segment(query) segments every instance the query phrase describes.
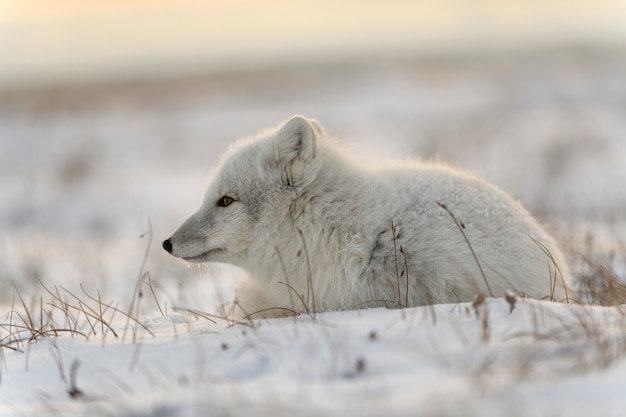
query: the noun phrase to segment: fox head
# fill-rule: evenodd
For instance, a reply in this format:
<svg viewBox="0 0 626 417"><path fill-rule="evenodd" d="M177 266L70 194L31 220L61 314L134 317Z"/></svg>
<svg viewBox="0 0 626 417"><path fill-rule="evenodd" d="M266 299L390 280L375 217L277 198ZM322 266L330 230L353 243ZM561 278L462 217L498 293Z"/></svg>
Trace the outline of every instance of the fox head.
<svg viewBox="0 0 626 417"><path fill-rule="evenodd" d="M162 246L169 253L190 262L223 262L245 267L251 252L264 247L274 248L279 242L271 242L278 227L288 219L291 204L317 176L322 163L322 156L319 150L319 139L324 133L315 121L299 116L294 116L276 130L255 139L238 143L226 154L214 179L207 190L201 207L184 222Z"/></svg>

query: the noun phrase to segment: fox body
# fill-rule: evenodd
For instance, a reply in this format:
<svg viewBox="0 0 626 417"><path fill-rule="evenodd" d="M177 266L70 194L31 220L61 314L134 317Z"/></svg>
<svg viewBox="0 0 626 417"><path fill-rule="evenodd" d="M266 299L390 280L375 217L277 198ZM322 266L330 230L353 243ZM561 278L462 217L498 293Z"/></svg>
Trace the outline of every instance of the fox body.
<svg viewBox="0 0 626 417"><path fill-rule="evenodd" d="M476 177L440 164L411 161L396 161L375 166L365 166L349 156L324 134L317 122L300 116L295 116L277 128L233 145L221 161L217 174L207 191L202 205L162 246L173 255L190 262L224 262L244 268L250 274L250 284L240 290L240 305L247 314L259 312L264 316L278 316L291 312L339 310L378 306L398 307L474 300L476 295L501 296L508 290L534 298L565 300L570 275L563 257L554 241L519 203L495 187Z"/></svg>

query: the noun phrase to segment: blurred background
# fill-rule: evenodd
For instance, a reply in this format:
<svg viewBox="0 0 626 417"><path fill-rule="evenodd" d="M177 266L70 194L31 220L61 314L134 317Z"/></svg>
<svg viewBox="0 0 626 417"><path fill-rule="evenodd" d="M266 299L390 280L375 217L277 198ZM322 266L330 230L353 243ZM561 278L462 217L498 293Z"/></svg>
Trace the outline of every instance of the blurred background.
<svg viewBox="0 0 626 417"><path fill-rule="evenodd" d="M597 258L625 277L626 199L626 2L603 0L501 2L492 0L427 2L423 1L180 1L0 0L0 305L12 302L16 288L31 298L42 291L39 282L76 289L80 285L122 302L130 298L150 236L139 237L152 227L153 237L146 264L158 293L172 305L189 303L210 310L212 290L205 286L228 285L241 277L241 271L218 266L189 269L163 252L159 245L201 202L203 191L223 149L232 141L274 125L298 112L318 119L328 132L364 158L410 157L440 160L479 174L517 197L555 233L575 263L581 253Z"/></svg>

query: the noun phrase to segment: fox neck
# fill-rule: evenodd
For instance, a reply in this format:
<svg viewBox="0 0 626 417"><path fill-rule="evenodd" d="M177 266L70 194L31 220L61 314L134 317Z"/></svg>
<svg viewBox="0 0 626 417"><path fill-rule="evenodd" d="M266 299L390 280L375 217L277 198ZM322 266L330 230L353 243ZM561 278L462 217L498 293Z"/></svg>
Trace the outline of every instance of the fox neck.
<svg viewBox="0 0 626 417"><path fill-rule="evenodd" d="M317 178L297 193L284 220L276 224L276 228L259 247L250 252L256 255L250 259L246 268L254 276L265 284L273 287L281 282L292 287L300 294L307 291L311 282L318 286L315 290L316 298L327 299L334 294L326 294L331 288L319 287L323 283L328 283L334 280L345 282L347 286L361 273L364 261L359 256L360 248L356 247L363 238L357 235L370 234L363 227L360 210L369 203L362 201L369 197L367 190L368 179L349 165L350 161L340 155L328 153L324 156L324 161ZM327 279L316 279L316 277L328 275Z"/></svg>

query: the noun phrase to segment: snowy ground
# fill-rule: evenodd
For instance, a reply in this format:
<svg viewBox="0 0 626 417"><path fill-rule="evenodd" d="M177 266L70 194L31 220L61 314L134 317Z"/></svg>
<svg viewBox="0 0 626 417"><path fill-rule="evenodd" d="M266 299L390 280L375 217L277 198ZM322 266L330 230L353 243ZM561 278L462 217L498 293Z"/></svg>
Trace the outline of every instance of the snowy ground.
<svg viewBox="0 0 626 417"><path fill-rule="evenodd" d="M626 194L626 55L622 49L600 51L555 51L507 56L360 63L214 76L193 80L0 94L0 357L0 413L7 415L59 414L124 415L515 415L621 415L626 413L624 360L626 320L618 307L569 306L520 300L511 314L506 300L490 300L476 310L470 305L447 305L401 311L374 310L338 313L234 325L223 319L211 321L189 312L219 313L219 304L231 301L242 271L215 265L190 270L160 250L160 244L200 203L204 186L227 143L300 113L318 119L328 131L364 158L433 157L479 174L516 196L557 234L579 277L594 274L581 255L625 278ZM21 321L73 330L58 338L39 337L36 343L15 339ZM154 332L124 330L124 317L134 299L132 315ZM99 312L111 329L76 309L64 314L65 303ZM138 276L143 297L133 296Z"/></svg>
<svg viewBox="0 0 626 417"><path fill-rule="evenodd" d="M24 353L5 354L5 367L0 394L0 411L24 415L320 415L363 415L554 416L623 415L626 411L624 384L626 337L623 315L617 309L570 306L518 300L513 313L505 300L492 300L475 308L470 304L416 308L403 311L378 309L317 315L315 319L305 317L257 322L254 327L189 321L178 314L144 320L155 334L154 338L142 332L135 343L121 342L109 335L88 341L65 338L44 340L24 348Z"/></svg>

